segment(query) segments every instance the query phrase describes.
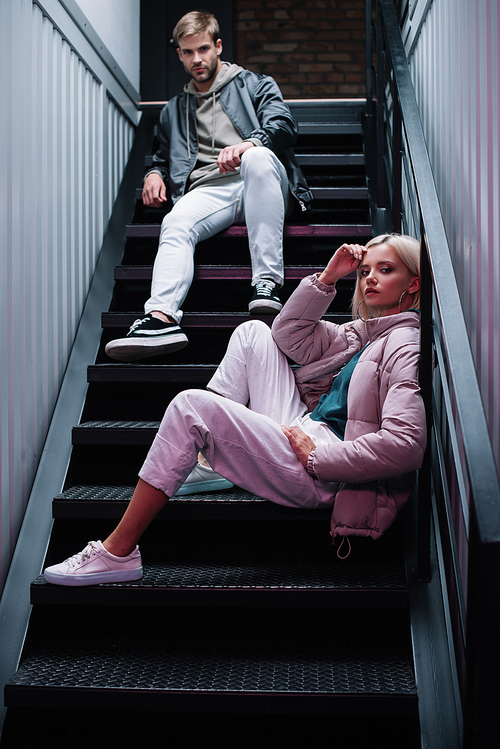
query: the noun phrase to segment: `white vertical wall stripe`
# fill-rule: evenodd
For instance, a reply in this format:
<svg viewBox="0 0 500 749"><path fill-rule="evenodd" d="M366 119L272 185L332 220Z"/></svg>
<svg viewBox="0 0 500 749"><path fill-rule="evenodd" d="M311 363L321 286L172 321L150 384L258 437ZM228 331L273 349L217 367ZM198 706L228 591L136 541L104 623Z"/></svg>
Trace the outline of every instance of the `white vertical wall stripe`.
<svg viewBox="0 0 500 749"><path fill-rule="evenodd" d="M44 13L44 1L11 0L0 3L0 100L3 106L0 121L0 530L0 588L6 576L29 493L107 225L134 137L134 124L125 116L136 108L97 55L90 51L83 35L56 0L47 0L48 10ZM110 81L112 96L102 81ZM57 16L57 27L50 18Z"/></svg>
<svg viewBox="0 0 500 749"><path fill-rule="evenodd" d="M440 202L454 264L493 445L500 466L500 237L499 138L500 106L499 100L500 58L499 51L500 17L497 0L432 0L409 61Z"/></svg>

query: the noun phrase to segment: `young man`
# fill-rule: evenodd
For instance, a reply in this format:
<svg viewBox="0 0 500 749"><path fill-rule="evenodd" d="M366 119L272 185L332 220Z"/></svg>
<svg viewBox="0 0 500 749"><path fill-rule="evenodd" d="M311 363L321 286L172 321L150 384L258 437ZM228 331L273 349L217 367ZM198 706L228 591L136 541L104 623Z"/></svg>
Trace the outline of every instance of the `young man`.
<svg viewBox="0 0 500 749"><path fill-rule="evenodd" d="M146 206L160 207L167 201L167 184L174 207L163 220L158 251L153 270L151 296L145 305L146 316L134 324L125 338L111 341L106 347L106 354L117 360L132 361L177 350L187 345L187 337L180 327L182 315L181 307L193 279L195 245L237 222L246 221L251 256L253 296L249 304L250 313L276 313L283 307L275 291L283 285L283 264L282 241L284 220L290 194L304 206L313 198L291 150L297 135L296 124L274 80L221 60L222 44L216 19L210 13L194 11L181 18L173 32L179 57L191 79L182 92L168 103L161 112L158 133L160 147L144 180L143 201Z"/></svg>

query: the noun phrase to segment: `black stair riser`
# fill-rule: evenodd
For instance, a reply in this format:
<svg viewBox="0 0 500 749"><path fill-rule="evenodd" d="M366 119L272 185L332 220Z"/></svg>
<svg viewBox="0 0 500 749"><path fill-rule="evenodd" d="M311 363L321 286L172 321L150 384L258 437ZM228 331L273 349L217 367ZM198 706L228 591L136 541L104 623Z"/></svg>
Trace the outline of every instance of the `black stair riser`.
<svg viewBox="0 0 500 749"><path fill-rule="evenodd" d="M252 277L252 271L250 266L195 266L194 281L209 280L246 280L251 281ZM114 274L115 280L145 280L150 281L152 277L152 265L132 266L123 265L115 267ZM312 274L323 271L324 267L316 266L306 266L302 267L285 267L285 281L294 280L300 280Z"/></svg>
<svg viewBox="0 0 500 749"><path fill-rule="evenodd" d="M196 383L205 385L217 370L217 365L160 365L106 364L92 365L87 368L87 382L188 382L192 384Z"/></svg>
<svg viewBox="0 0 500 749"><path fill-rule="evenodd" d="M326 187L311 187L310 189L314 196L315 200L368 200L368 189L365 187ZM136 190L136 201L142 201L142 188L138 187Z"/></svg>
<svg viewBox="0 0 500 749"><path fill-rule="evenodd" d="M296 153L296 159L301 166L363 166L365 163L365 158L363 154L304 154Z"/></svg>
<svg viewBox="0 0 500 749"><path fill-rule="evenodd" d="M286 225L284 229L284 237L299 237L305 239L309 237L372 237L372 228L371 224L315 224L311 225ZM160 224L129 224L126 228L126 238L158 238L160 234ZM247 237L247 226L234 225L217 235L218 238L224 238Z"/></svg>
<svg viewBox="0 0 500 749"><path fill-rule="evenodd" d="M298 125L299 135L313 135L318 136L325 135L329 135L333 136L338 135L362 135L362 128L361 124L351 123L301 122L299 120Z"/></svg>
<svg viewBox="0 0 500 749"><path fill-rule="evenodd" d="M185 313L182 319L182 328L227 328L232 329L236 327L247 320L254 319L262 319L270 323L274 320L272 315L256 315L243 312L238 313ZM114 312L102 313L101 319L103 328L128 328L133 324L136 319L144 316L143 312L138 311L136 312ZM334 321L338 324L349 322L352 318L346 315L332 315L328 314L323 316L323 319Z"/></svg>
<svg viewBox="0 0 500 749"><path fill-rule="evenodd" d="M348 590L329 589L321 590L231 590L214 587L195 590L185 590L173 587L134 588L125 584L94 586L79 588L67 588L42 583L31 585L31 604L36 605L93 606L112 606L206 608L301 608L342 609L353 607L361 609L405 609L408 603L407 591Z"/></svg>
<svg viewBox="0 0 500 749"><path fill-rule="evenodd" d="M12 707L64 708L71 709L78 705L78 709L129 711L161 711L167 713L230 713L298 715L367 716L418 716L417 695L352 695L280 694L274 691L252 694L236 694L220 692L168 692L156 690L140 690L87 688L25 687L15 687L8 684L4 692L6 705Z"/></svg>
<svg viewBox="0 0 500 749"><path fill-rule="evenodd" d="M361 166L365 164L365 158L363 154L354 153L350 154L331 154L327 153L321 154L304 154L296 153L296 159L301 166L354 166ZM153 154L145 156L145 168L151 168L153 164Z"/></svg>

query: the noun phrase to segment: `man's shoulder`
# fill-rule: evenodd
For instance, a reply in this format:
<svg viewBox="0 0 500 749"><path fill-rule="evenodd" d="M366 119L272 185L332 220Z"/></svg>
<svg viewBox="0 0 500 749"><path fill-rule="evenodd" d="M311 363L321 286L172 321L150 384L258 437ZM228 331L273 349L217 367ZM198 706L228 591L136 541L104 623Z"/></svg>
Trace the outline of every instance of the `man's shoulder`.
<svg viewBox="0 0 500 749"><path fill-rule="evenodd" d="M186 97L185 91L181 91L180 93L174 96L168 100L160 112L159 119L160 122L165 123L170 117L172 113L177 109L183 99L184 101Z"/></svg>
<svg viewBox="0 0 500 749"><path fill-rule="evenodd" d="M275 83L275 79L271 76L266 74L257 73L248 69L243 69L237 74L243 78L243 79L248 80L252 80L256 82L269 81Z"/></svg>

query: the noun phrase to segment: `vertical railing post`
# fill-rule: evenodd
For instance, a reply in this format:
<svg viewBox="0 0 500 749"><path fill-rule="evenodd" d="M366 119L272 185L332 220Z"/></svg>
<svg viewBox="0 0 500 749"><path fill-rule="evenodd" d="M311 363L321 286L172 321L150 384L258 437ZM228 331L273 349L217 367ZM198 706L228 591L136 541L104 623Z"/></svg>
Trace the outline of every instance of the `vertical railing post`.
<svg viewBox="0 0 500 749"><path fill-rule="evenodd" d="M365 41L366 63L366 111L369 115L373 113L373 82L372 59L373 53L372 30L372 4L371 0L366 0L365 11Z"/></svg>
<svg viewBox="0 0 500 749"><path fill-rule="evenodd" d="M402 132L401 111L396 83L397 82L393 81L393 105L392 150L392 221L393 231L397 232L401 232L402 218Z"/></svg>
<svg viewBox="0 0 500 749"><path fill-rule="evenodd" d="M419 377L421 391L426 413L427 437L427 447L424 457L423 464L419 472L417 499L418 503L417 556L418 578L427 581L431 579L430 556L431 509L431 451L433 356L432 303L433 294L432 285L432 279L425 232L425 228L421 218L420 223L420 240L421 262L420 274L421 290L421 351Z"/></svg>
<svg viewBox="0 0 500 749"><path fill-rule="evenodd" d="M385 99L384 95L385 81L384 37L382 13L380 2L376 1L376 91L377 113L377 208L385 208L385 166L384 161L385 143L384 120L384 105Z"/></svg>

